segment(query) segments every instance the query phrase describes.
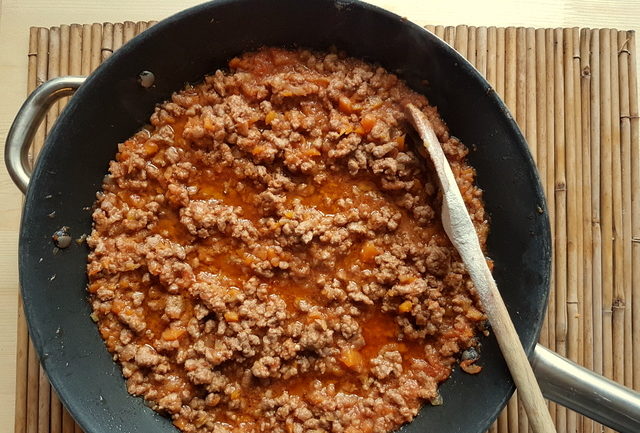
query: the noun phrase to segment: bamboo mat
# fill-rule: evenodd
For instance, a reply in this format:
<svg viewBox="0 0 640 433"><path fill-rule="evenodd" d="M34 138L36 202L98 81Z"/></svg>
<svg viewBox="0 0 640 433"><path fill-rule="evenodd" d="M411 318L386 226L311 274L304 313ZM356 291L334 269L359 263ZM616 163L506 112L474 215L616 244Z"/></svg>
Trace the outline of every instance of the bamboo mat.
<svg viewBox="0 0 640 433"><path fill-rule="evenodd" d="M526 136L546 192L554 242L554 270L548 314L540 338L542 344L593 370L628 386L640 389L640 291L640 169L635 38L634 32L609 29L554 29L425 26L464 55L488 80L505 101ZM123 44L155 22L126 22L30 29L28 80L29 92L46 80L62 75L87 75ZM19 308L15 420L15 431L19 433L75 433L80 431L51 388L31 345L20 304ZM515 395L489 432L527 433L529 427L523 410ZM559 432L601 432L602 427L564 408L551 404L551 413ZM51 110L34 143L34 155L40 149L48 132L67 100L63 100Z"/></svg>

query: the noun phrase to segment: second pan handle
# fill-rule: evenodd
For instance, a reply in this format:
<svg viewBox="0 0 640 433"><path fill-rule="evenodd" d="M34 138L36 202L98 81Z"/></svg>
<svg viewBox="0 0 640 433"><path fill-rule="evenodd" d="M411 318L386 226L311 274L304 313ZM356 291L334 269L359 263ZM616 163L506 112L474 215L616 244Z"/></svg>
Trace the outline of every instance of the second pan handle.
<svg viewBox="0 0 640 433"><path fill-rule="evenodd" d="M545 397L561 405L571 409L622 433L640 433L640 393L634 391L595 373L559 355L538 344L531 359L535 375Z"/></svg>
<svg viewBox="0 0 640 433"><path fill-rule="evenodd" d="M86 77L76 76L66 76L52 79L42 84L31 93L18 112L11 126L5 142L5 161L9 174L16 185L22 192L26 193L31 173L31 169L28 156L31 143L41 122L51 105L61 98L72 94L85 81Z"/></svg>

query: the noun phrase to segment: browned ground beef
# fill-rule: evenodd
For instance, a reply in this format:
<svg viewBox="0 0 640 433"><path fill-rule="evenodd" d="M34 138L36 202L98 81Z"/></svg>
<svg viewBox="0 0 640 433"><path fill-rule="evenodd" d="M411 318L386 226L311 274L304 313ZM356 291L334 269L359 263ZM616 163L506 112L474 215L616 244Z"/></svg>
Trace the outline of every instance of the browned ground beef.
<svg viewBox="0 0 640 433"><path fill-rule="evenodd" d="M462 350L477 345L476 335L485 319L463 263L443 232L439 217L440 199L435 177L408 148L408 125L402 109L409 101L424 111L431 121L449 159L483 244L488 230L479 189L474 186L474 170L465 163L466 147L450 134L434 107L386 70L343 55L268 48L230 60L228 73L222 70L175 94L152 114L150 125L122 144L96 204L88 269L94 316L109 350L122 367L130 393L143 396L154 409L169 414L177 427L186 432L388 432L411 420L424 402L437 398L437 384L448 377ZM463 367L471 373L479 369L468 362Z"/></svg>

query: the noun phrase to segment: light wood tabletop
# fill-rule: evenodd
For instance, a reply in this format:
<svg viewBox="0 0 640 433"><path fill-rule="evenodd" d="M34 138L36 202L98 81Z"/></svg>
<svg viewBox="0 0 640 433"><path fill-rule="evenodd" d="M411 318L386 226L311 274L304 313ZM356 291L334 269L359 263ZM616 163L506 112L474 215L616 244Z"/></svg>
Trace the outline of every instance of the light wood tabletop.
<svg viewBox="0 0 640 433"><path fill-rule="evenodd" d="M0 101L0 142L3 143L17 109L25 98L27 73L27 59L29 27L77 23L133 21L159 19L200 2L193 0L64 0L53 2L46 0L0 0L0 82L2 86L2 97ZM635 30L640 29L640 0L528 0L514 1L484 0L462 0L455 2L448 0L372 0L371 2L404 16L419 24L552 27L610 27ZM11 183L3 162L0 166L0 243L5 246L0 250L0 402L0 425L5 432L12 428L14 413L16 316L18 289L17 251L18 245L18 231L22 198L17 188Z"/></svg>

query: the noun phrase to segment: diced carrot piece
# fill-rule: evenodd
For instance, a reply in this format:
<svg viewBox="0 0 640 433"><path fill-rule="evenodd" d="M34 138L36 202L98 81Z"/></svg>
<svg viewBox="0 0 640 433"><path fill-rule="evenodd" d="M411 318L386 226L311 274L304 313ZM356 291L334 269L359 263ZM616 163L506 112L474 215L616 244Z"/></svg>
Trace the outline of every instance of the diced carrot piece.
<svg viewBox="0 0 640 433"><path fill-rule="evenodd" d="M111 311L116 314L118 314L123 311L123 310L125 307L125 303L122 301L118 299L117 299L112 302Z"/></svg>
<svg viewBox="0 0 640 433"><path fill-rule="evenodd" d="M476 374L482 371L482 367L475 364L475 360L467 359L469 360L462 361L460 364L462 370L469 374Z"/></svg>
<svg viewBox="0 0 640 433"><path fill-rule="evenodd" d="M205 129L210 131L214 131L217 129L215 124L213 123L212 119L207 116L205 116L203 121L203 125Z"/></svg>
<svg viewBox="0 0 640 433"><path fill-rule="evenodd" d="M309 157L318 156L320 155L320 151L319 153L318 149L311 147L312 148L308 148L303 151L303 155L307 156Z"/></svg>
<svg viewBox="0 0 640 433"><path fill-rule="evenodd" d="M354 132L355 132L360 135L365 135L366 133L365 129L361 126L363 125L359 125L355 128Z"/></svg>
<svg viewBox="0 0 640 433"><path fill-rule="evenodd" d="M377 121L375 117L371 115L367 114L363 118L360 123L365 132L368 133L372 130L375 125Z"/></svg>
<svg viewBox="0 0 640 433"><path fill-rule="evenodd" d="M399 305L398 310L401 313L405 313L410 312L413 306L412 302L408 300L406 301L405 301Z"/></svg>
<svg viewBox="0 0 640 433"><path fill-rule="evenodd" d="M189 426L190 426L190 422L185 418L178 418L174 420L173 423L177 428L183 431Z"/></svg>
<svg viewBox="0 0 640 433"><path fill-rule="evenodd" d="M402 284L408 284L414 282L418 278L413 275L405 274L403 274L399 276L399 282Z"/></svg>
<svg viewBox="0 0 640 433"><path fill-rule="evenodd" d="M372 262L375 258L380 252L380 251L372 242L368 241L366 242L365 242L361 250L361 259L366 262Z"/></svg>
<svg viewBox="0 0 640 433"><path fill-rule="evenodd" d="M340 359L343 364L349 368L358 371L362 369L364 362L362 355L357 350L353 349L346 349L341 352Z"/></svg>
<svg viewBox="0 0 640 433"><path fill-rule="evenodd" d="M345 96L341 96L339 99L339 110L345 114L349 114L353 113L353 106L351 100Z"/></svg>
<svg viewBox="0 0 640 433"><path fill-rule="evenodd" d="M231 287L228 291L227 293L229 297L236 300L241 293L239 289L235 287Z"/></svg>
<svg viewBox="0 0 640 433"><path fill-rule="evenodd" d="M339 133L341 135L347 135L354 131L351 125L347 125L342 128Z"/></svg>
<svg viewBox="0 0 640 433"><path fill-rule="evenodd" d="M259 247L255 252L255 254L258 258L262 260L266 260L268 257L267 255L268 253L265 247Z"/></svg>
<svg viewBox="0 0 640 433"><path fill-rule="evenodd" d="M246 265L250 265L249 266L255 262L254 256L251 255L247 253L246 252L243 256L243 261Z"/></svg>
<svg viewBox="0 0 640 433"><path fill-rule="evenodd" d="M252 154L256 156L259 156L265 152L265 146L260 145L256 145L251 151Z"/></svg>
<svg viewBox="0 0 640 433"><path fill-rule="evenodd" d="M163 332L161 336L162 339L168 341L172 341L176 340L182 336L187 331L183 328L168 328L163 331Z"/></svg>
<svg viewBox="0 0 640 433"><path fill-rule="evenodd" d="M224 317L227 322L238 322L239 320L239 316L237 312L229 311L224 313Z"/></svg>
<svg viewBox="0 0 640 433"><path fill-rule="evenodd" d="M276 117L277 117L277 113L274 111L269 111L266 115L264 120L267 125L271 124Z"/></svg>
<svg viewBox="0 0 640 433"><path fill-rule="evenodd" d="M405 140L405 136L404 134L395 138L395 140L398 145L398 150L403 151L406 149Z"/></svg>
<svg viewBox="0 0 640 433"><path fill-rule="evenodd" d="M150 142L146 142L143 147L145 155L149 156L153 155L158 152L158 146L156 143Z"/></svg>
<svg viewBox="0 0 640 433"><path fill-rule="evenodd" d="M484 320L484 314L477 309L473 307L470 307L468 311L466 313L466 317L472 320L479 321Z"/></svg>

